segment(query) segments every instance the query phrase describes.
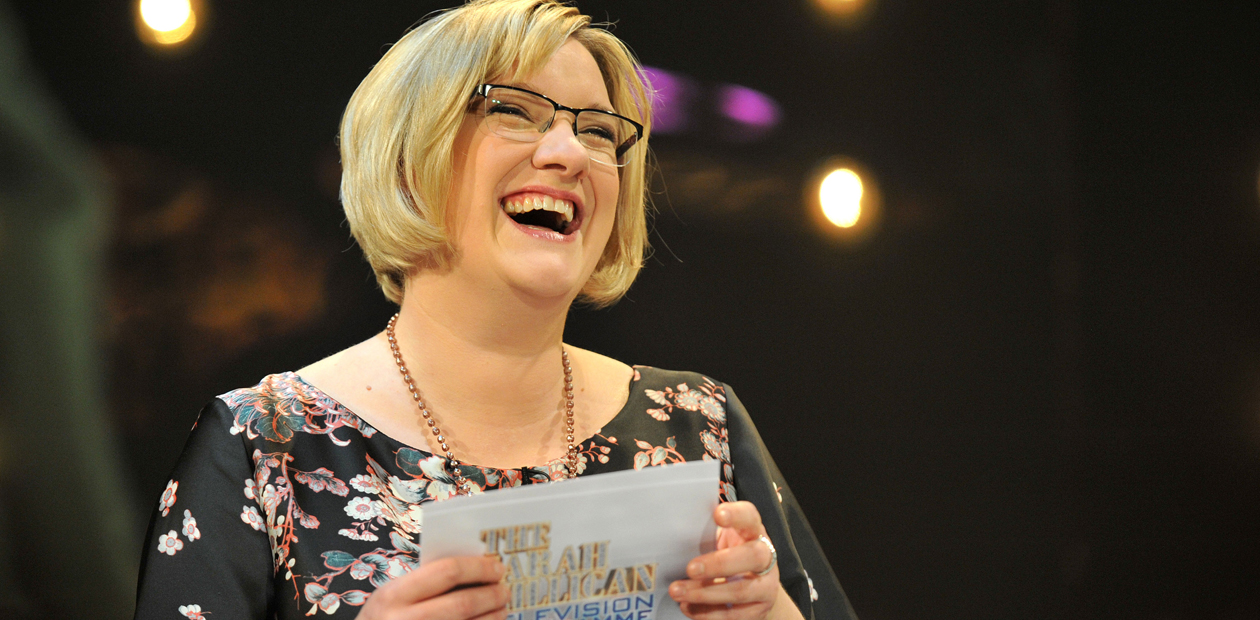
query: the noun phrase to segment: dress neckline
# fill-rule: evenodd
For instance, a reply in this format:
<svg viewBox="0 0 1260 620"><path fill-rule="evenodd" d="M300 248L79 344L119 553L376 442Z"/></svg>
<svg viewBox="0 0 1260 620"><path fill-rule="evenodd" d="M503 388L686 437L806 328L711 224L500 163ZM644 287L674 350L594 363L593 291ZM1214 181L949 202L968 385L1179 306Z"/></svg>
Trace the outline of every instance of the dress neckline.
<svg viewBox="0 0 1260 620"><path fill-rule="evenodd" d="M426 447L421 448L402 441L380 430L328 393L307 381L294 371L288 371L280 374L301 384L304 389L315 393L335 406L341 414L351 416L368 428L372 429L373 433L401 447L416 451L427 457L437 456ZM628 386L627 398L621 409L601 427L594 430L591 435L580 440L575 445L581 446L592 440L595 436L601 434L604 429L619 422L623 417L627 415L634 397L635 386L642 380L641 371L653 371L652 367L635 365ZM509 471L528 472L548 472L563 464L563 458L557 458L540 465L511 468L500 468L484 466L460 461L462 466L474 467L482 471L496 472Z"/></svg>

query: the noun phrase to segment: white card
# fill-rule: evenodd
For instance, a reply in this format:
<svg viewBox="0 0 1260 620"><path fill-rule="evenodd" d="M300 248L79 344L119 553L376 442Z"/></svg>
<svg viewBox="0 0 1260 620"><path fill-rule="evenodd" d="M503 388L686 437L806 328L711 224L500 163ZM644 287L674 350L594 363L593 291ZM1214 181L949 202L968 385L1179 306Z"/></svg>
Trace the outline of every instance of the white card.
<svg viewBox="0 0 1260 620"><path fill-rule="evenodd" d="M681 620L685 618L667 591L671 582L686 578L685 567L692 558L714 550L716 527L711 517L719 501L719 461L698 461L590 476L551 484L534 484L424 505L421 563L449 557L498 553L508 568L507 582L511 591L508 620Z"/></svg>

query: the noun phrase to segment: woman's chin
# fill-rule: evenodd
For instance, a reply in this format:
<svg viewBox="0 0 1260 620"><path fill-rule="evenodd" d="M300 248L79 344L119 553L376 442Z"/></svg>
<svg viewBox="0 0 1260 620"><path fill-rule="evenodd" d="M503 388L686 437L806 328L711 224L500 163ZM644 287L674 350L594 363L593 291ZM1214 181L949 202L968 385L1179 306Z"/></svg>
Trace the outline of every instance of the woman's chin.
<svg viewBox="0 0 1260 620"><path fill-rule="evenodd" d="M560 304L567 304L571 302L582 288L582 284L578 282L578 276L567 269L562 270L543 270L533 271L509 279L510 286L520 297L535 300L539 303L554 302Z"/></svg>

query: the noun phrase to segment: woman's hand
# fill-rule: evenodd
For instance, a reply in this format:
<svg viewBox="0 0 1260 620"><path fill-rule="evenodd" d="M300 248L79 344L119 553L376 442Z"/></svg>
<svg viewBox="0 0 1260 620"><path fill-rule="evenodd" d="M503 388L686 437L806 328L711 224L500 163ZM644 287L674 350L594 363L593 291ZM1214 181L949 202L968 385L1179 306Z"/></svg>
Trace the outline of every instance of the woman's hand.
<svg viewBox="0 0 1260 620"><path fill-rule="evenodd" d="M802 617L780 585L777 566L771 566L773 560L770 547L758 539L765 533L758 510L751 502L742 501L722 504L715 509L714 520L719 527L716 551L694 558L687 567L688 579L674 582L670 587L670 596L680 603L683 613L695 620L736 620L789 619ZM768 567L770 571L763 575L757 575Z"/></svg>
<svg viewBox="0 0 1260 620"><path fill-rule="evenodd" d="M501 582L505 569L497 557L459 557L440 560L425 565L380 587L371 595L357 618L363 620L423 619L428 620L480 620L503 619L507 616L508 588Z"/></svg>

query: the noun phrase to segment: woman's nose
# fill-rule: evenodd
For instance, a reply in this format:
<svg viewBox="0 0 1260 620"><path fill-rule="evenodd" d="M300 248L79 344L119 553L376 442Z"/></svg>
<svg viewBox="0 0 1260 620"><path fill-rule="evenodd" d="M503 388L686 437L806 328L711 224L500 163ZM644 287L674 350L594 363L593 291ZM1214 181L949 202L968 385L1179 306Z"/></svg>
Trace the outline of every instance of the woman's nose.
<svg viewBox="0 0 1260 620"><path fill-rule="evenodd" d="M557 116L538 143L533 156L534 166L541 168L553 168L561 170L565 175L576 175L586 171L590 164L589 152L578 140L572 121L562 116Z"/></svg>

